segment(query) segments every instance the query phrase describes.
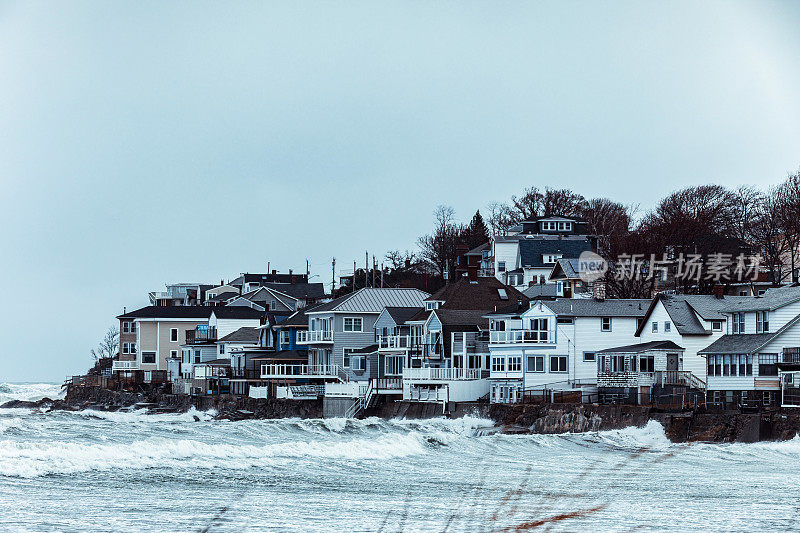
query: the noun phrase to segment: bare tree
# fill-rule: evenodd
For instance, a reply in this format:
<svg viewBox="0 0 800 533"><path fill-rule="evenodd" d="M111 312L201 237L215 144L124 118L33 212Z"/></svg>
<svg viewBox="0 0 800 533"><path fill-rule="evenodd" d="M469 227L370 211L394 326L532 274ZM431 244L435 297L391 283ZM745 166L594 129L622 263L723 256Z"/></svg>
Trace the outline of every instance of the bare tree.
<svg viewBox="0 0 800 533"><path fill-rule="evenodd" d="M518 216L512 207L505 203L493 202L488 205L489 213L488 223L491 234L494 237L507 234L511 227L518 223Z"/></svg>
<svg viewBox="0 0 800 533"><path fill-rule="evenodd" d="M100 342L97 348L90 350L90 354L96 362L100 359L113 357L118 354L119 342L119 336L120 334L118 328L112 326L108 330L103 338Z"/></svg>
<svg viewBox="0 0 800 533"><path fill-rule="evenodd" d="M517 222L532 219L543 216L580 216L581 212L586 208L587 204L586 200L583 196L568 189L554 189L546 188L544 193L534 186L525 190L521 197L512 196L512 203L517 213Z"/></svg>
<svg viewBox="0 0 800 533"><path fill-rule="evenodd" d="M463 228L454 221L454 209L449 206L439 205L434 212L435 226L433 233L419 238L418 242L420 249L421 259L437 274L442 277L454 265L457 254L457 247Z"/></svg>

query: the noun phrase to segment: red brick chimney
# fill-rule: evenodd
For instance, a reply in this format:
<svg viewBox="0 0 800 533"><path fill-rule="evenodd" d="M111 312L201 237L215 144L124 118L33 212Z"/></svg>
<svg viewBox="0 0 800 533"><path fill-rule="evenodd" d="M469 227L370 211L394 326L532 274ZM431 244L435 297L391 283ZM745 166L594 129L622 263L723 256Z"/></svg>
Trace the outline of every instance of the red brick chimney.
<svg viewBox="0 0 800 533"><path fill-rule="evenodd" d="M713 292L714 296L718 299L720 299L724 298L724 286L721 284L715 284L713 288Z"/></svg>

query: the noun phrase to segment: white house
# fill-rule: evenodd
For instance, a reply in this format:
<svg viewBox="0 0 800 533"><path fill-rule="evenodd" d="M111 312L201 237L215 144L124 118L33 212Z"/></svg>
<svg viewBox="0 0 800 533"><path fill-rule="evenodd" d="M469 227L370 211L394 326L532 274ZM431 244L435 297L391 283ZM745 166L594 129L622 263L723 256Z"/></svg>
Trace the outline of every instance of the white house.
<svg viewBox="0 0 800 533"><path fill-rule="evenodd" d="M525 390L547 388L563 390L590 388L597 384L597 352L604 349L636 343L635 335L640 320L645 314L650 301L639 299L596 300L592 299L559 299L551 301L532 301L528 309L521 312L487 314L490 321L490 334L489 349L491 357L490 371L491 401L499 403L518 401Z"/></svg>

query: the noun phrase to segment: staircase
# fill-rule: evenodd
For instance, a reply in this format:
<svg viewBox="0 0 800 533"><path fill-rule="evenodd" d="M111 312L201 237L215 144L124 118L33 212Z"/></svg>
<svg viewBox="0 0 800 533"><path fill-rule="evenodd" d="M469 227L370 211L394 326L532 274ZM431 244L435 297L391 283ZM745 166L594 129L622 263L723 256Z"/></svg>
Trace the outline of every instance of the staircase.
<svg viewBox="0 0 800 533"><path fill-rule="evenodd" d="M376 387L374 379L370 379L367 387L364 392L363 396L358 396L354 401L351 407L345 412L345 418L356 418L363 411L370 407L372 402L376 397Z"/></svg>

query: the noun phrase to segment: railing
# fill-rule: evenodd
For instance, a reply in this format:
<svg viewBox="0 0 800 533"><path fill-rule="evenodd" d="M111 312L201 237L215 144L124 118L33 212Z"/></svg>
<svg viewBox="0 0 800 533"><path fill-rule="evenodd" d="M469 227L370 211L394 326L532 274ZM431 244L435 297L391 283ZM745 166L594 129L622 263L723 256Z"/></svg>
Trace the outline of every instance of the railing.
<svg viewBox="0 0 800 533"><path fill-rule="evenodd" d="M297 332L297 344L304 344L320 342L332 342L332 331L328 330L318 330L302 331L303 330Z"/></svg>
<svg viewBox="0 0 800 533"><path fill-rule="evenodd" d="M379 350L389 350L406 349L412 346L412 337L407 335L403 336L399 335L393 336L380 336L378 340L378 346Z"/></svg>
<svg viewBox="0 0 800 533"><path fill-rule="evenodd" d="M485 269L479 269L477 273L478 277L493 277L495 276L495 272L493 268L489 268Z"/></svg>
<svg viewBox="0 0 800 533"><path fill-rule="evenodd" d="M800 347L787 347L783 349L781 362L786 363L800 363Z"/></svg>
<svg viewBox="0 0 800 533"><path fill-rule="evenodd" d="M207 328L190 330L186 330L186 343L189 344L204 342L217 341L217 331L216 327L209 327Z"/></svg>
<svg viewBox="0 0 800 533"><path fill-rule="evenodd" d="M337 378L346 381L343 376L346 378L346 374L339 365L315 365L293 364L263 364L261 367L261 379L277 378L316 377L328 377Z"/></svg>
<svg viewBox="0 0 800 533"><path fill-rule="evenodd" d="M138 369L138 361L113 361L112 368L112 372L120 371L133 370Z"/></svg>
<svg viewBox="0 0 800 533"><path fill-rule="evenodd" d="M490 344L551 344L555 343L555 332L552 328L547 330L520 330L490 331Z"/></svg>
<svg viewBox="0 0 800 533"><path fill-rule="evenodd" d="M629 371L621 372L597 372L597 385L600 387L636 387L642 385L646 385L653 384L654 375L651 373L644 373Z"/></svg>
<svg viewBox="0 0 800 533"><path fill-rule="evenodd" d="M398 391L402 391L403 386L403 382L402 378L377 378L375 388L379 391L389 390Z"/></svg>
<svg viewBox="0 0 800 533"><path fill-rule="evenodd" d="M704 390L706 387L706 383L689 371L655 371L655 382L662 386L669 385L687 386L693 388Z"/></svg>
<svg viewBox="0 0 800 533"><path fill-rule="evenodd" d="M198 364L193 367L194 379L203 379L223 377L228 377L230 369L229 367Z"/></svg>
<svg viewBox="0 0 800 533"><path fill-rule="evenodd" d="M253 369L235 368L235 367L231 369L231 376L235 378L246 379L260 379L261 375L260 370Z"/></svg>
<svg viewBox="0 0 800 533"><path fill-rule="evenodd" d="M443 381L466 380L477 380L482 378L482 369L452 368L405 368L403 371L403 380L416 381Z"/></svg>

